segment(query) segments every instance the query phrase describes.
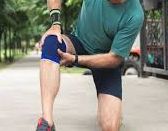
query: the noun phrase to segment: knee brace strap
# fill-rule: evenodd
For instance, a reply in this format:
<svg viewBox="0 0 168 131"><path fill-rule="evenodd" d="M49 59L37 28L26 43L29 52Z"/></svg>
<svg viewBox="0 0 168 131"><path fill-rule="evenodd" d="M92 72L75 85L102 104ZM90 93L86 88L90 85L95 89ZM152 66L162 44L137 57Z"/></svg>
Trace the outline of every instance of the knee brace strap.
<svg viewBox="0 0 168 131"><path fill-rule="evenodd" d="M44 43L42 47L42 52L41 59L44 59L49 60L55 62L59 64L61 59L58 53L57 54L57 49L59 49L64 52L66 52L66 46L64 41L61 43L60 44L57 38L58 37L54 35L50 35L46 37L44 41Z"/></svg>

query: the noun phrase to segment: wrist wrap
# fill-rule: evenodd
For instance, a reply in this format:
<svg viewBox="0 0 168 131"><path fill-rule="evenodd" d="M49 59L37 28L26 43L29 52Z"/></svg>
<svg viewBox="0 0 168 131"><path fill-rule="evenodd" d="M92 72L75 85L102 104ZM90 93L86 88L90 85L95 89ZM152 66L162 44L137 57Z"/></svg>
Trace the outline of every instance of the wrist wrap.
<svg viewBox="0 0 168 131"><path fill-rule="evenodd" d="M52 20L52 25L61 25L61 18L60 17L61 13L60 9L52 9L50 12L51 22Z"/></svg>

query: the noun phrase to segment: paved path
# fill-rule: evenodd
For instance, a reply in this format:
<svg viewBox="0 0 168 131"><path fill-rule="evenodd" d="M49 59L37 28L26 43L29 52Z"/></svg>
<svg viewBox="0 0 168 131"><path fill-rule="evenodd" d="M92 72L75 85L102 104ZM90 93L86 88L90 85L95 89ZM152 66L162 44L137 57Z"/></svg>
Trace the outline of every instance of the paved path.
<svg viewBox="0 0 168 131"><path fill-rule="evenodd" d="M38 65L39 57L33 54L19 61L7 68L0 71L0 131L35 131L36 123L38 118L40 114L40 93L38 79L39 81L38 74L39 74ZM121 131L168 131L168 81L151 77L143 79L132 76L123 78L124 91L123 110L123 123ZM56 121L57 125L57 131L98 131L96 120L96 105L97 107L96 93L93 82L91 76L88 76L63 74L61 88L54 107L54 117Z"/></svg>

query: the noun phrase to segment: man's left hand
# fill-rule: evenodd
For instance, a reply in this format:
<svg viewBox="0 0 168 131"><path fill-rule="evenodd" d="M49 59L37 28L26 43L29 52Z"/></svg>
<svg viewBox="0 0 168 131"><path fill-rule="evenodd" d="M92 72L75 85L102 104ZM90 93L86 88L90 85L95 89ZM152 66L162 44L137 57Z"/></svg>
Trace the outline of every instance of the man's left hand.
<svg viewBox="0 0 168 131"><path fill-rule="evenodd" d="M57 50L59 55L60 55L61 59L60 64L61 65L67 66L72 64L75 60L75 55L71 55L73 54L63 52L59 49Z"/></svg>

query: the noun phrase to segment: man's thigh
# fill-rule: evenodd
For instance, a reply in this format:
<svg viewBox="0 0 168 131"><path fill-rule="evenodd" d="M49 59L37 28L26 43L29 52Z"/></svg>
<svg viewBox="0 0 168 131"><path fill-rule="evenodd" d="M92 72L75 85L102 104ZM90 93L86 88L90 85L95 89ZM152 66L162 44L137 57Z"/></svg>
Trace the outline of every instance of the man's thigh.
<svg viewBox="0 0 168 131"><path fill-rule="evenodd" d="M92 71L93 77L97 92L98 98L98 115L99 121L102 127L106 127L110 126L110 128L112 128L111 126L118 127L120 122L121 112L122 94L122 85L121 74L121 70L119 66L118 68L112 69L92 69Z"/></svg>
<svg viewBox="0 0 168 131"><path fill-rule="evenodd" d="M82 55L88 55L88 52L84 49L83 44L76 36L72 35L62 35L63 37L63 41L64 41L66 45L66 49L68 53Z"/></svg>
<svg viewBox="0 0 168 131"><path fill-rule="evenodd" d="M62 35L62 38L66 45L66 50L68 53L75 54L76 53L75 48L72 41L71 40L68 36L64 35Z"/></svg>
<svg viewBox="0 0 168 131"><path fill-rule="evenodd" d="M120 123L121 121L122 103L121 99L118 98L114 96L106 94L101 94L101 92L98 96L98 118L101 125L101 126L105 126L109 125L115 127L117 127L119 130Z"/></svg>
<svg viewBox="0 0 168 131"><path fill-rule="evenodd" d="M122 87L121 72L121 68L119 67L115 68L107 69L91 69L92 71L93 77L97 92L97 96L99 94L106 94L114 96L122 100Z"/></svg>

